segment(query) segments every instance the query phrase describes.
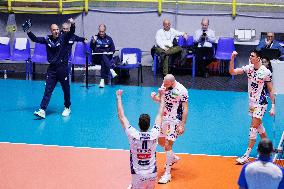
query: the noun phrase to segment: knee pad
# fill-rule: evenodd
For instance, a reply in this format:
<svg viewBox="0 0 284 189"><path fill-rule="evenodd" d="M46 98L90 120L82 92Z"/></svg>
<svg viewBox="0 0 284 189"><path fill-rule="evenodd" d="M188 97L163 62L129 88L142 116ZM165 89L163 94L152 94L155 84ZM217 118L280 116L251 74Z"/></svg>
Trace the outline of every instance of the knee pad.
<svg viewBox="0 0 284 189"><path fill-rule="evenodd" d="M265 129L263 125L264 124L260 124L258 128L257 129L258 134L262 134L265 133Z"/></svg>
<svg viewBox="0 0 284 189"><path fill-rule="evenodd" d="M257 134L257 129L253 127L250 127L249 135L249 139L254 139L255 141Z"/></svg>

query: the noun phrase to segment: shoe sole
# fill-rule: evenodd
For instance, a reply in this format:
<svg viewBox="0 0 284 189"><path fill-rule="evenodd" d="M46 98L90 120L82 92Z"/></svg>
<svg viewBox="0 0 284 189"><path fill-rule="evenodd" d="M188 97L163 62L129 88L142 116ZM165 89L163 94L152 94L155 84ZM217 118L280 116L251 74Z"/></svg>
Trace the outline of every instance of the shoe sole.
<svg viewBox="0 0 284 189"><path fill-rule="evenodd" d="M35 113L33 114L39 118L45 119L45 117L43 117Z"/></svg>
<svg viewBox="0 0 284 189"><path fill-rule="evenodd" d="M166 184L172 181L170 179L168 182L164 183L158 182L158 184Z"/></svg>
<svg viewBox="0 0 284 189"><path fill-rule="evenodd" d="M240 162L236 160L237 163L235 164L239 165L243 165L250 162L249 161L249 160L244 162Z"/></svg>

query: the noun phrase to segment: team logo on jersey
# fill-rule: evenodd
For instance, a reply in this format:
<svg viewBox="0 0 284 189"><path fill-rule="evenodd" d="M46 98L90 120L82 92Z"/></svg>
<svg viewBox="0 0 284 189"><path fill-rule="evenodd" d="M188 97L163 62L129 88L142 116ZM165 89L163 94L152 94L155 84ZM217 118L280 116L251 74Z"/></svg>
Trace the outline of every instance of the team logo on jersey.
<svg viewBox="0 0 284 189"><path fill-rule="evenodd" d="M147 159L151 158L151 154L137 154L137 158L140 159Z"/></svg>
<svg viewBox="0 0 284 189"><path fill-rule="evenodd" d="M178 96L178 94L174 92L172 92L172 95L174 98Z"/></svg>

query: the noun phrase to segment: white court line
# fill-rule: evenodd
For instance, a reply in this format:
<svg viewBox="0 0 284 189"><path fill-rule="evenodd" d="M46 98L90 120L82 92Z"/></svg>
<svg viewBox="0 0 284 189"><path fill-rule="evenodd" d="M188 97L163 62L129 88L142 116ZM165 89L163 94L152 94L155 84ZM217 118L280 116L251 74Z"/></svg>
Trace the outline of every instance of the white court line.
<svg viewBox="0 0 284 189"><path fill-rule="evenodd" d="M20 143L3 142L0 142L0 144L10 144L14 145L12 144L18 145L16 144L24 145L37 146L50 147L71 148L84 149L101 150L120 151L124 151L129 152L129 150L121 149L117 149L101 148L84 147L67 146L52 145L36 144ZM218 157L227 157L229 158L234 157L234 158L239 156L230 156L216 155L200 154L181 153L174 153L177 154L186 155L201 156ZM159 153L163 153L163 154L166 152L157 152Z"/></svg>

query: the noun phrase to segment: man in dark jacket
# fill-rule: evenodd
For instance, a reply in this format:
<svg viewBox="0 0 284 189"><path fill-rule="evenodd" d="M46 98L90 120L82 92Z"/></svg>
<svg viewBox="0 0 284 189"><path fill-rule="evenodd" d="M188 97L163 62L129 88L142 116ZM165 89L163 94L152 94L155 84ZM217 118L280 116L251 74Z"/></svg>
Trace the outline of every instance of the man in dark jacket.
<svg viewBox="0 0 284 189"><path fill-rule="evenodd" d="M99 33L96 35L92 37L91 41L90 46L93 52L96 53L93 57L94 61L101 64L101 78L100 82L99 87L102 88L104 87L105 83L109 78L111 72L112 77L116 77L116 74L112 68L114 66L113 55L115 51L115 46L111 37L107 35L106 34L106 27L104 24L100 24L99 27Z"/></svg>
<svg viewBox="0 0 284 189"><path fill-rule="evenodd" d="M74 34L73 34L69 40L68 43L68 49L70 56L72 52L72 47L75 42L82 42L87 43L87 39L83 37L80 37ZM61 33L64 34L68 33L70 31L70 27L71 27L69 23L65 22L62 25L62 29Z"/></svg>
<svg viewBox="0 0 284 189"><path fill-rule="evenodd" d="M62 113L63 117L69 116L71 112L70 105L71 105L70 98L70 87L68 73L68 62L70 54L68 47L68 43L70 39L75 33L75 25L74 21L71 17L68 21L72 24L69 32L65 33L60 33L58 25L54 24L50 25L51 35L44 37L37 37L28 29L27 34L32 41L46 45L47 53L47 59L50 64L47 71L46 85L44 95L40 105L40 109L34 112L35 115L41 118L45 118L45 111L48 105L53 91L58 81L60 82L64 95L64 109Z"/></svg>
<svg viewBox="0 0 284 189"><path fill-rule="evenodd" d="M69 74L71 72L72 60L72 48L75 42L84 42L86 44L88 42L86 38L77 36L78 35L73 34L70 38L68 42L68 43L67 47L69 52L68 51L69 55L69 68L68 66L69 70ZM65 34L70 31L70 27L71 27L70 23L65 22L62 24L62 28L61 33L65 33Z"/></svg>

